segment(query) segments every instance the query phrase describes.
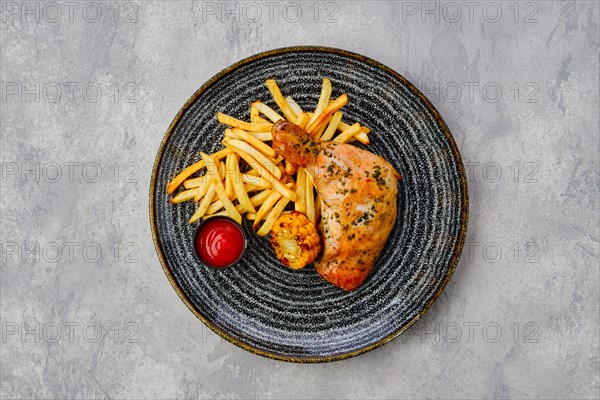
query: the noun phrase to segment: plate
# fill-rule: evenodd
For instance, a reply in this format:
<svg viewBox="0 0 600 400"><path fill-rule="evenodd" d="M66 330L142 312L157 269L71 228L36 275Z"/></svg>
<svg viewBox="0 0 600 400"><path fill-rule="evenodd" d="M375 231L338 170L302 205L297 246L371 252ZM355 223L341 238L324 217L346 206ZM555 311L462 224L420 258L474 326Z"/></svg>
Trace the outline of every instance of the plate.
<svg viewBox="0 0 600 400"><path fill-rule="evenodd" d="M468 212L467 186L464 170L456 144L444 121L424 95L402 76L378 62L361 55L338 49L318 47L291 47L264 52L245 59L223 70L198 89L181 109L168 129L158 151L150 184L150 222L156 249L166 275L181 299L198 318L223 338L253 353L281 360L299 362L326 362L355 356L384 344L400 334L422 316L441 292L455 270L465 238ZM346 123L358 121L371 128L369 150L389 161L403 177L399 185L397 221L383 251L363 286L352 292L345 292L324 281L311 265L299 271L287 269L276 260L267 239L254 234L248 221L243 221L249 249L240 264L226 270L216 270L200 266L195 258L192 240L195 226L186 222L195 210L191 202L175 205L169 204L166 185L180 170L199 159L199 151L211 153L220 148L224 127L215 119L218 110L247 121L250 102L259 99L277 109L264 83L269 78L275 78L284 94L292 96L304 110L315 109L323 77L331 78L333 88L332 99L345 92L350 100L343 110Z"/></svg>

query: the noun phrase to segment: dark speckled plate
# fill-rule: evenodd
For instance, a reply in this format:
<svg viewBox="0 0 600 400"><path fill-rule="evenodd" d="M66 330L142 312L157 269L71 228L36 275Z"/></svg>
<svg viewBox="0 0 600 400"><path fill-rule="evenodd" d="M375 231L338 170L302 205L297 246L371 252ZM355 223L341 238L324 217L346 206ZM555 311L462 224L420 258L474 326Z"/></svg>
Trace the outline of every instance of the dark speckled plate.
<svg viewBox="0 0 600 400"><path fill-rule="evenodd" d="M317 47L298 47L268 51L238 62L213 77L188 100L170 126L158 151L150 184L150 212L152 232L159 257L168 278L179 295L194 314L219 335L245 349L267 357L296 362L320 362L337 360L357 355L386 343L404 331L422 315L443 290L458 262L466 232L468 208L466 179L457 147L445 123L429 101L407 80L384 65L360 55L341 50ZM285 268L276 260L267 239L257 237L246 221L244 226L248 239L248 250L243 260L233 268L221 271L200 266L194 256L192 239L195 226L187 223L194 210L194 204L171 205L165 186L181 169L199 159L199 151L212 152L220 149L223 130L215 116L218 110L247 121L250 102L259 99L276 108L263 82L275 77L285 95L290 95L306 110L315 109L323 77L329 77L333 85L333 98L347 92L349 104L343 108L345 122L359 121L371 129L369 150L387 159L404 176L399 186L397 221L382 254L364 284L354 292L344 292L320 278L312 266L296 272Z"/></svg>

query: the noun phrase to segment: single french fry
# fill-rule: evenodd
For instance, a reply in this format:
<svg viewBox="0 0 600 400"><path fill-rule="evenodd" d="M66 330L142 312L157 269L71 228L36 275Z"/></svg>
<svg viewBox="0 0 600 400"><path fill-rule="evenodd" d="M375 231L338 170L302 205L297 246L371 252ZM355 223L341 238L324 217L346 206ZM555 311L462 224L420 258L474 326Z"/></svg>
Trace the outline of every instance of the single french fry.
<svg viewBox="0 0 600 400"><path fill-rule="evenodd" d="M268 197L264 202L256 213L256 217L253 223L253 228L256 229L263 218L268 215L268 214L277 202L282 196L278 191L272 190Z"/></svg>
<svg viewBox="0 0 600 400"><path fill-rule="evenodd" d="M300 115L303 111L302 109L297 103L291 96L286 96L285 99L290 107L294 112L296 115Z"/></svg>
<svg viewBox="0 0 600 400"><path fill-rule="evenodd" d="M275 177L271 172L249 154L246 152L238 149L234 147L231 148L252 167L258 171L259 175L268 180L273 186L273 188L284 196L292 201L296 201L297 197L296 193L289 188Z"/></svg>
<svg viewBox="0 0 600 400"><path fill-rule="evenodd" d="M250 201L253 207L258 207L264 203L270 194L271 190L263 190L262 192L258 194L251 197ZM235 207L239 209L240 205L239 204ZM250 213L246 214L246 215L250 214Z"/></svg>
<svg viewBox="0 0 600 400"><path fill-rule="evenodd" d="M343 131L349 128L352 124L349 124L343 121L340 121L337 128L338 130ZM361 126L361 131L365 133L366 134L370 133L370 128L369 128L365 126Z"/></svg>
<svg viewBox="0 0 600 400"><path fill-rule="evenodd" d="M253 192L265 190L266 188L262 186L253 184L246 183L245 185L244 183L244 187L246 191L246 192L250 193Z"/></svg>
<svg viewBox="0 0 600 400"><path fill-rule="evenodd" d="M247 132L255 138L261 141L262 142L271 141L273 140L271 132ZM226 138L241 139L239 136L232 132L232 130L228 128L225 131L224 137Z"/></svg>
<svg viewBox="0 0 600 400"><path fill-rule="evenodd" d="M345 130L335 138L332 140L335 142L341 143L345 143L351 139L354 135L360 132L360 125L357 121L356 123L352 125L352 126Z"/></svg>
<svg viewBox="0 0 600 400"><path fill-rule="evenodd" d="M237 154L231 154L227 156L225 167L226 165L225 178L225 184L226 194L229 200L234 200L237 194L234 189L234 182L236 178L236 166L238 166Z"/></svg>
<svg viewBox="0 0 600 400"><path fill-rule="evenodd" d="M305 192L306 192L305 188L306 184L306 173L304 168L298 168L296 178L296 194L298 195L298 199L294 205L295 210L304 213L306 212Z"/></svg>
<svg viewBox="0 0 600 400"><path fill-rule="evenodd" d="M307 182L310 182L313 186L314 188L314 179L312 175L306 170L305 170L307 178L308 178Z"/></svg>
<svg viewBox="0 0 600 400"><path fill-rule="evenodd" d="M312 124L328 105L332 90L332 86L331 81L327 78L323 79L322 87L319 100L312 117L311 118L308 123L308 125Z"/></svg>
<svg viewBox="0 0 600 400"><path fill-rule="evenodd" d="M270 132L251 132L249 133L257 139L264 142L267 141L271 141L273 140L272 133Z"/></svg>
<svg viewBox="0 0 600 400"><path fill-rule="evenodd" d="M266 119L259 115L255 119L257 120L254 122L258 123L262 123L267 124L271 123L270 121Z"/></svg>
<svg viewBox="0 0 600 400"><path fill-rule="evenodd" d="M210 185L211 180L207 178L205 182L201 183L196 189L196 194L194 198L194 202L197 202L206 195Z"/></svg>
<svg viewBox="0 0 600 400"><path fill-rule="evenodd" d="M215 194L215 187L216 185L214 181L211 181L208 190L206 194L202 199L196 211L190 219L189 222L190 224L193 223L203 216L204 216L211 203L213 198Z"/></svg>
<svg viewBox="0 0 600 400"><path fill-rule="evenodd" d="M299 116L296 122L296 123L300 128L304 130L306 127L310 118L307 113L302 112Z"/></svg>
<svg viewBox="0 0 600 400"><path fill-rule="evenodd" d="M172 194L178 186L190 176L205 167L205 163L202 159L186 168L175 177L168 185L168 194ZM233 151L226 148L218 151L210 156L219 160L225 157Z"/></svg>
<svg viewBox="0 0 600 400"><path fill-rule="evenodd" d="M213 201L210 205L206 211L205 215L213 215L223 209L223 204L218 197L214 196Z"/></svg>
<svg viewBox="0 0 600 400"><path fill-rule="evenodd" d="M330 115L327 119L322 122L316 129L313 135L316 139L320 139L323 133L329 124L332 118L332 115Z"/></svg>
<svg viewBox="0 0 600 400"><path fill-rule="evenodd" d="M337 99L329 103L329 104L317 117L308 127L306 130L308 134L313 134L319 125L331 115L347 104L348 100L347 96L344 92L344 94L340 95Z"/></svg>
<svg viewBox="0 0 600 400"><path fill-rule="evenodd" d="M279 180L282 176L281 170L276 167L277 162L271 158L266 156L256 149L247 143L243 141L235 139L228 139L223 141L226 146L244 152L248 154L257 161L274 176Z"/></svg>
<svg viewBox="0 0 600 400"><path fill-rule="evenodd" d="M286 161L285 164L285 171L288 175L292 175L297 173L297 167L293 164L289 162Z"/></svg>
<svg viewBox="0 0 600 400"><path fill-rule="evenodd" d="M271 183L266 179L262 177L248 174L242 174L241 177L242 181L245 183L251 184L264 189L267 189L272 187Z"/></svg>
<svg viewBox="0 0 600 400"><path fill-rule="evenodd" d="M275 80L271 79L266 81L266 85L272 96L274 100L279 107L282 112L287 119L292 122L295 123L297 119L297 116L291 108L282 94Z"/></svg>
<svg viewBox="0 0 600 400"><path fill-rule="evenodd" d="M251 204L255 207L257 207L264 203L270 194L272 190L263 190L263 191L251 197L250 200Z"/></svg>
<svg viewBox="0 0 600 400"><path fill-rule="evenodd" d="M306 173L305 176L306 180L305 191L306 215L310 221L314 224L316 224L316 218L315 207L313 187L313 183L310 174Z"/></svg>
<svg viewBox="0 0 600 400"><path fill-rule="evenodd" d="M188 179L183 182L183 185L185 189L189 189L196 188L203 184L207 184L210 180L208 176L204 175L196 178L192 178Z"/></svg>
<svg viewBox="0 0 600 400"><path fill-rule="evenodd" d="M224 207L223 206L215 191L215 194L212 199L212 201L207 209L205 214L212 214L217 211ZM225 174L224 170L226 166L221 162L217 171L217 178L219 179L223 186L225 186L224 180ZM205 176L209 179L209 184L214 181L214 177L207 173ZM197 196L195 199L196 203L201 197ZM216 208L217 203L221 204ZM215 190L216 192L216 185ZM216 160L215 163L216 166ZM234 154L236 153L231 153Z"/></svg>
<svg viewBox="0 0 600 400"><path fill-rule="evenodd" d="M247 213L246 215L246 219L251 220L255 220L256 218L256 213Z"/></svg>
<svg viewBox="0 0 600 400"><path fill-rule="evenodd" d="M223 207L222 202L217 198L213 198L214 201L209 206L204 215L206 216L221 215L228 215L226 211L219 212ZM261 192L249 198L253 207L258 207L264 203L268 197L273 191L271 190L262 190ZM243 213L245 212L245 208L240 204L234 206L238 212ZM255 215L257 213L251 213ZM245 215L249 215L249 213Z"/></svg>
<svg viewBox="0 0 600 400"><path fill-rule="evenodd" d="M370 144L370 140L368 136L368 132L369 134L371 129L365 126L361 126L360 132L354 136L354 140L355 139L366 145ZM342 121L340 121L338 125L337 129L341 131L347 130L351 125L346 123Z"/></svg>
<svg viewBox="0 0 600 400"><path fill-rule="evenodd" d="M225 163L222 161L218 164L219 166L219 175L222 182L225 179L226 171Z"/></svg>
<svg viewBox="0 0 600 400"><path fill-rule="evenodd" d="M206 215L212 215L223 209L223 204L219 198L215 197L210 205L206 211ZM266 191L263 189L258 189L263 191L262 192L250 198L250 203L253 207L262 204L267 196L261 193ZM243 205L239 204L234 207L242 214L246 212L246 208ZM245 185L244 189L248 192L250 191L248 185Z"/></svg>
<svg viewBox="0 0 600 400"><path fill-rule="evenodd" d="M361 131L358 134L354 135L353 139L355 139L362 143L362 144L366 145L370 144L370 140L368 136L365 132Z"/></svg>
<svg viewBox="0 0 600 400"><path fill-rule="evenodd" d="M207 172L211 177L213 181L215 187L215 191L217 195L223 204L224 207L230 217L235 220L239 223L241 223L242 218L239 212L235 208L227 196L220 177L217 173L216 166L213 159L209 156L204 153L200 153L202 157L205 162L207 168Z"/></svg>
<svg viewBox="0 0 600 400"><path fill-rule="evenodd" d="M332 119L331 119L327 128L321 136L320 139L326 141L331 139L337 130L343 114L342 112L338 111L333 114Z"/></svg>
<svg viewBox="0 0 600 400"><path fill-rule="evenodd" d="M195 196L197 192L196 188L192 188L184 191L180 193L174 197L169 200L173 204L177 204L194 199Z"/></svg>
<svg viewBox="0 0 600 400"><path fill-rule="evenodd" d="M253 123L245 122L223 113L219 112L217 114L217 118L219 122L228 125L232 127L239 128L247 131L258 132L266 132L271 131L273 124L269 123Z"/></svg>
<svg viewBox="0 0 600 400"><path fill-rule="evenodd" d="M248 212L256 212L255 208L251 204L249 197L244 184L242 175L239 169L239 165L236 157L234 165L232 163L232 167L234 171L234 176L232 182L235 193L240 205Z"/></svg>
<svg viewBox="0 0 600 400"><path fill-rule="evenodd" d="M233 132L231 128L226 128L224 132L224 137L227 138L240 139L240 137L234 133Z"/></svg>
<svg viewBox="0 0 600 400"><path fill-rule="evenodd" d="M256 149L265 155L272 158L276 158L278 155L276 151L271 147L264 143L247 132L243 130L234 127L231 131L241 139L247 142Z"/></svg>
<svg viewBox="0 0 600 400"><path fill-rule="evenodd" d="M256 122L255 119L256 117L260 116L259 113L258 109L255 108L253 104L251 104L250 111L250 122L254 123Z"/></svg>
<svg viewBox="0 0 600 400"><path fill-rule="evenodd" d="M251 104L250 115L250 122L253 123L269 123L269 121L265 119L260 116L260 111L255 107L254 103Z"/></svg>
<svg viewBox="0 0 600 400"><path fill-rule="evenodd" d="M318 192L317 195L315 197L315 221L319 222L321 215L321 203L320 198Z"/></svg>
<svg viewBox="0 0 600 400"><path fill-rule="evenodd" d="M278 202L269 214L269 215L261 227L257 232L257 236L263 236L267 235L270 231L274 223L290 201L289 199L282 197Z"/></svg>
<svg viewBox="0 0 600 400"><path fill-rule="evenodd" d="M261 113L274 123L280 120L283 120L284 118L271 108L265 104L259 101L252 103L253 108L254 107Z"/></svg>

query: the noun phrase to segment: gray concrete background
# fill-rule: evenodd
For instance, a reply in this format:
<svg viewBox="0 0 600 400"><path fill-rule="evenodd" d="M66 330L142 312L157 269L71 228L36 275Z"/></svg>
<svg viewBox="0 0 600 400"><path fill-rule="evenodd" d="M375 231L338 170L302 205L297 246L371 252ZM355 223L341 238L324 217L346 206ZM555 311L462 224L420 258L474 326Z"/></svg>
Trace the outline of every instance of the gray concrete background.
<svg viewBox="0 0 600 400"><path fill-rule="evenodd" d="M599 398L599 68L598 3L589 1L473 2L399 2L371 1L219 3L211 2L1 2L1 239L2 245L0 398L84 399L363 398ZM188 311L169 284L156 257L149 230L147 193L154 156L168 124L189 96L215 73L234 62L263 50L300 44L321 44L362 53L389 65L420 87L439 109L458 142L468 170L471 207L467 245L455 275L435 306L407 333L379 349L350 360L321 365L298 365L273 361L246 352L214 335Z"/></svg>

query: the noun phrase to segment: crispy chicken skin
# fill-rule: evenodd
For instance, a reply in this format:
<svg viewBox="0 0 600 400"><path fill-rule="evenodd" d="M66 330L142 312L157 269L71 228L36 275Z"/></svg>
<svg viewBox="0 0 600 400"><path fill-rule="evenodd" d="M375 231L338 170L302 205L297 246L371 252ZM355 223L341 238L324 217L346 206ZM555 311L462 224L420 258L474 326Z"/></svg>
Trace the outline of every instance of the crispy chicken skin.
<svg viewBox="0 0 600 400"><path fill-rule="evenodd" d="M319 227L324 246L323 256L315 264L317 272L325 279L334 285L349 291L354 290L362 284L381 252L394 225L396 217L396 200L399 175L391 165L381 157L348 144L314 140L298 126L286 121L278 121L272 129L274 149L289 162L305 168L312 177L321 201L321 220Z"/></svg>

